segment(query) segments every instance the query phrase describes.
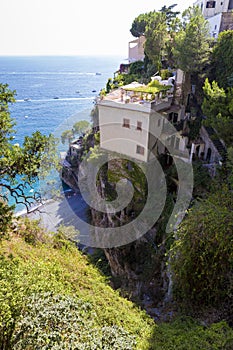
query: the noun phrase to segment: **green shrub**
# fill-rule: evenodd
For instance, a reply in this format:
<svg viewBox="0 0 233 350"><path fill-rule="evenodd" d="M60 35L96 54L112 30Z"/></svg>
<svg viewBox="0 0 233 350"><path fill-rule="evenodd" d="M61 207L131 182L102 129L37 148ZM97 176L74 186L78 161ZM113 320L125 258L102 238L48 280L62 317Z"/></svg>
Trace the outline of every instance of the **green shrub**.
<svg viewBox="0 0 233 350"><path fill-rule="evenodd" d="M160 72L160 77L161 75L162 80L165 80L172 76L172 72L170 70L166 69L162 69Z"/></svg>
<svg viewBox="0 0 233 350"><path fill-rule="evenodd" d="M11 258L7 260L4 256L0 256L0 349L5 350L10 349L11 338L14 331L15 323L21 312L21 307L23 299L23 294L22 289L20 286L20 282L18 278L18 272L19 270L17 261Z"/></svg>
<svg viewBox="0 0 233 350"><path fill-rule="evenodd" d="M4 238L7 238L12 225L13 213L13 209L15 208L8 206L1 198L0 203L0 240Z"/></svg>
<svg viewBox="0 0 233 350"><path fill-rule="evenodd" d="M129 335L129 333L118 327L110 326L97 326L97 315L93 309L93 307L90 303L67 296L57 295L49 293L37 294L32 296L28 299L16 324L12 340L12 345L15 350L22 350L37 349L44 350L67 349L88 350L93 349L120 350L122 349L129 350L133 349L135 344L134 337Z"/></svg>
<svg viewBox="0 0 233 350"><path fill-rule="evenodd" d="M129 73L131 75L141 75L144 71L144 62L142 61L137 61L135 62L134 62L130 64Z"/></svg>
<svg viewBox="0 0 233 350"><path fill-rule="evenodd" d="M174 282L174 295L180 300L184 300L201 305L216 304L229 298L232 298L233 286L233 239L232 235L233 229L233 194L229 191L227 186L223 186L204 200L199 201L189 212L188 216L182 223L177 233L177 237L171 250L171 257Z"/></svg>
<svg viewBox="0 0 233 350"><path fill-rule="evenodd" d="M205 327L201 325L191 317L180 317L170 323L162 323L156 328L151 343L150 350L220 350L231 350L233 347L233 330L224 322L213 324L209 327Z"/></svg>
<svg viewBox="0 0 233 350"><path fill-rule="evenodd" d="M187 318L170 323L157 324L135 305L122 297L110 287L107 280L90 264L90 260L85 257L72 245L53 248L54 243L53 239L38 244L28 244L22 237L12 235L10 240L2 240L0 248L0 350L7 350L36 350L51 349L55 350L76 349L85 350L89 349L122 350L135 349L139 350L202 349L231 349L232 344L233 332L225 323L219 323L210 327L203 327L193 320Z"/></svg>
<svg viewBox="0 0 233 350"><path fill-rule="evenodd" d="M68 249L64 246L53 248L54 243L53 239L45 243L31 244L26 243L23 238L13 235L9 241L2 241L0 249L0 350L8 350L20 348L27 349L27 343L32 344L37 333L41 335L43 342L47 335L48 329L43 328L43 323L54 325L48 315L61 313L54 322L57 324L59 318L67 318L67 326L73 327L73 319L79 315L83 307L90 306L82 322L88 325L82 326L87 340L83 338L79 345L81 349L92 349L88 344L89 339L96 338L97 345L99 341L102 346L97 346L93 349L123 349L122 344L126 344L129 349L134 349L135 338L139 350L146 350L149 336L153 322L141 311L128 301L119 296L118 292L114 291L108 284L105 277L99 273L97 269L92 267L88 259L80 253L74 245L70 244ZM69 315L61 316L69 306L77 303L79 309L72 309L71 321L68 320ZM57 325L54 332L48 334L51 339L60 339L57 330ZM62 345L54 344L54 349L67 349ZM35 347L36 341L28 349L42 349L42 346ZM66 334L72 339L73 335L67 330ZM63 311L62 304L67 305ZM41 340L36 338L38 345ZM41 315L39 310L44 310ZM57 298L57 304L53 301Z"/></svg>
<svg viewBox="0 0 233 350"><path fill-rule="evenodd" d="M18 234L24 239L26 243L34 245L39 242L44 242L46 239L46 235L45 231L41 228L40 224L40 220L31 220L27 217L20 220L18 230Z"/></svg>

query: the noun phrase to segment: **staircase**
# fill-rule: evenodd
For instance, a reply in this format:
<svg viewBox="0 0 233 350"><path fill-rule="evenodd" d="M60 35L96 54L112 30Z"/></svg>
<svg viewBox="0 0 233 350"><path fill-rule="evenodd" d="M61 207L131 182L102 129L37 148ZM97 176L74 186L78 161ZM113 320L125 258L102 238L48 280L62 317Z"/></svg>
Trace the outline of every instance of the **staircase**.
<svg viewBox="0 0 233 350"><path fill-rule="evenodd" d="M221 156L222 156L224 162L226 159L227 153L226 149L224 145L219 138L216 132L213 127L208 126L205 126L205 128L209 136L215 147L218 151Z"/></svg>

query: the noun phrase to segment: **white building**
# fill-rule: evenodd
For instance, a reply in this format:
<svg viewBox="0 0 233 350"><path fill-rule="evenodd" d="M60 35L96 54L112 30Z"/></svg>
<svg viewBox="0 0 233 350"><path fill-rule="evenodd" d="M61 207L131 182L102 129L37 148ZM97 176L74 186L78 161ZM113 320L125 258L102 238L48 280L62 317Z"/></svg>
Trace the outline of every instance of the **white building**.
<svg viewBox="0 0 233 350"><path fill-rule="evenodd" d="M210 35L213 37L217 37L219 33L225 30L229 29L233 29L233 12L232 14L233 6L233 0L197 0L194 4L195 6L199 6L201 8L203 15L208 21L210 25Z"/></svg>
<svg viewBox="0 0 233 350"><path fill-rule="evenodd" d="M177 124L181 121L184 116L184 108L171 106L172 96L169 91L163 97L161 92L154 96L147 92L142 93L140 88L144 85L135 82L114 91L103 97L97 102L99 113L100 145L101 148L109 151L114 152L142 161L147 162L151 159L153 159L155 154L164 153L166 148L172 147L172 153L187 159L187 139L181 136L172 125L172 123Z"/></svg>

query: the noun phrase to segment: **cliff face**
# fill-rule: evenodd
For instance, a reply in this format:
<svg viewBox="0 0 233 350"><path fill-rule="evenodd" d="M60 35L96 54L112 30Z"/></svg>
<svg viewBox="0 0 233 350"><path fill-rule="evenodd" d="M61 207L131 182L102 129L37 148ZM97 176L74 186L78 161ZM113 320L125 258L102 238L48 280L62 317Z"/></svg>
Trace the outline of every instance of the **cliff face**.
<svg viewBox="0 0 233 350"><path fill-rule="evenodd" d="M121 288L132 300L136 300L140 303L142 303L150 301L151 306L156 306L162 303L166 295L168 288L168 279L166 274L164 258L161 250L156 249L152 244L156 231L153 229L140 239L132 243L122 247L106 249L104 251L109 263L113 277L114 288Z"/></svg>
<svg viewBox="0 0 233 350"><path fill-rule="evenodd" d="M129 244L120 247L104 249L104 252L109 264L111 270L113 287L116 289L120 288L123 295L138 303L147 310L147 312L153 316L153 310L164 305L165 301L168 300L169 282L169 275L167 271L165 252L165 248L162 243L158 248L155 242L156 242L156 228L153 228L142 237L139 239ZM100 225L103 227L113 227L114 223L109 221L109 215L92 212L92 219L96 226ZM124 221L123 215L121 216L123 223Z"/></svg>
<svg viewBox="0 0 233 350"><path fill-rule="evenodd" d="M169 277L167 271L165 252L166 251L165 244L166 240L163 234L157 234L157 230L156 225L145 234L145 235L129 244L113 248L103 249L110 266L112 275L112 280L114 288L120 288L123 294L135 301L147 309L152 309L162 305L167 298L169 287ZM135 172L128 171L128 163L126 167L123 160L121 163L119 160L116 162L111 162L99 172L98 191L102 198L112 198L114 192L114 184L108 180L119 180L118 176L122 175L132 182L133 186L137 188L136 195L126 208L119 213L113 214L109 214L96 211L92 209L91 214L94 226L107 227L121 227L135 219L143 209L147 192L141 189L145 187L140 174L136 172L139 170L135 168Z"/></svg>

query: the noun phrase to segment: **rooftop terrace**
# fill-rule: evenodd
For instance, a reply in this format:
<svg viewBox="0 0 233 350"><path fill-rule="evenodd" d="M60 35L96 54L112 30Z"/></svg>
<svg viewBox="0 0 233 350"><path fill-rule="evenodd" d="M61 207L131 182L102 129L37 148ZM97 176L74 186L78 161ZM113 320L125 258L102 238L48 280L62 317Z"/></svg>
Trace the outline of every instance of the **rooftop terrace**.
<svg viewBox="0 0 233 350"><path fill-rule="evenodd" d="M141 84L137 82L134 82L130 84L123 86L120 88L113 90L105 96L101 96L98 102L101 103L101 101L111 101L123 104L145 105L146 106L152 108L152 105L157 105L165 102L169 102L169 98L173 96L170 85L164 85L152 86Z"/></svg>
<svg viewBox="0 0 233 350"><path fill-rule="evenodd" d="M157 103L165 101L167 98L172 96L171 85L161 85L153 86L137 83L139 82L133 82L133 83L123 86L122 87L112 91L106 95L100 97L100 100L111 101L122 103L132 103L136 104L153 103Z"/></svg>

